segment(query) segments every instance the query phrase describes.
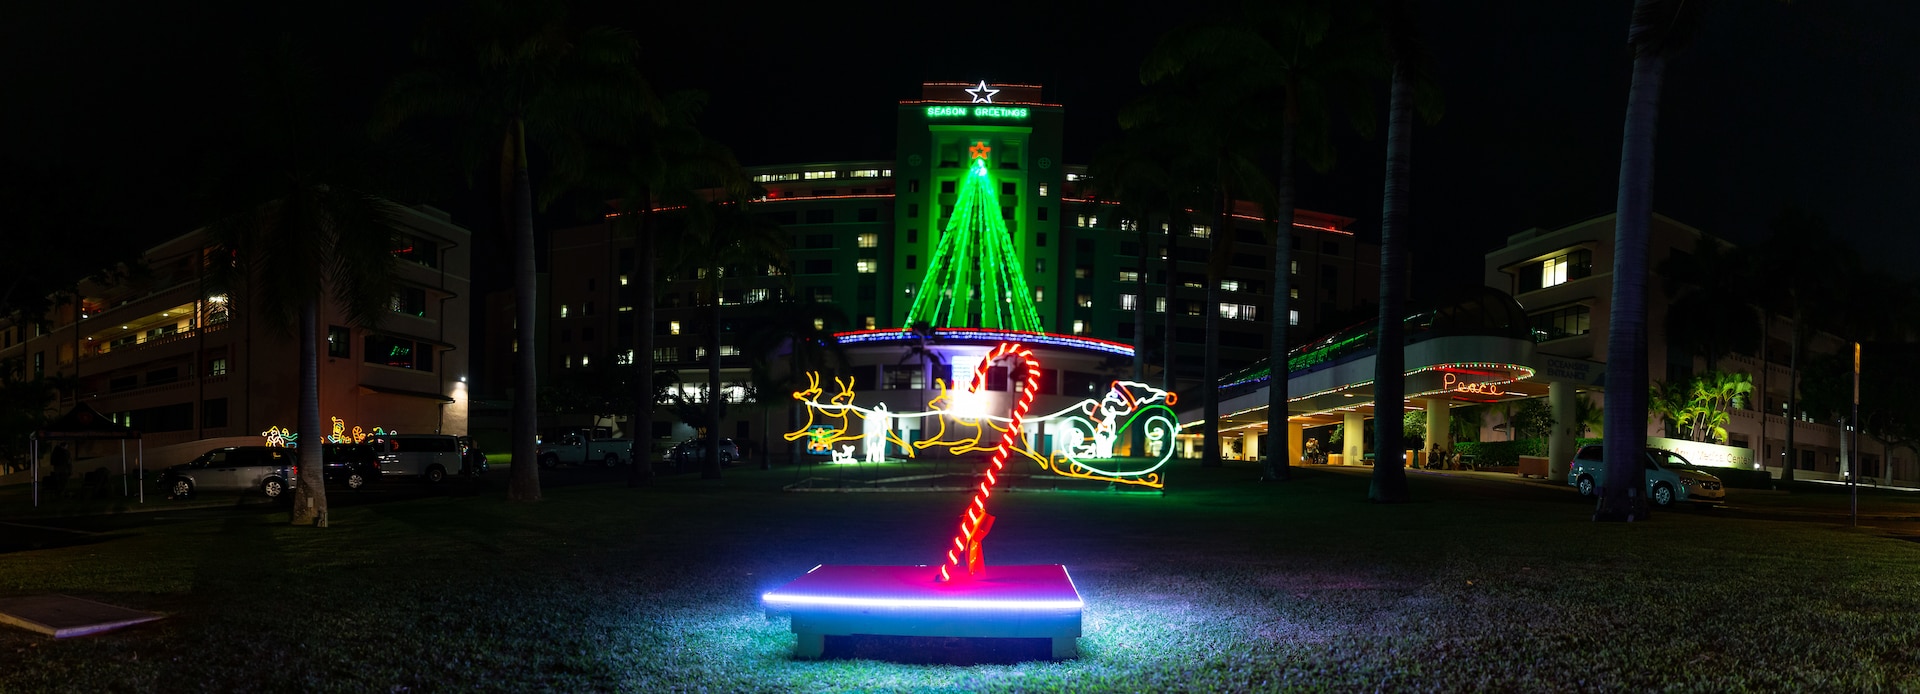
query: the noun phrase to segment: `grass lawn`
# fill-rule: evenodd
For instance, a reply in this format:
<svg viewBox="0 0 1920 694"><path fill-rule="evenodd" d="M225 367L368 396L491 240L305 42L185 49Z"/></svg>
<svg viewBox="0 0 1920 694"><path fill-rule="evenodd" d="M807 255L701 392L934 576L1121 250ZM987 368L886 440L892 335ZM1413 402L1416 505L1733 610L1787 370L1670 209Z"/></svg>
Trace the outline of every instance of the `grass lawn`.
<svg viewBox="0 0 1920 694"><path fill-rule="evenodd" d="M1826 524L1736 520L1697 510L1660 513L1648 524L1596 524L1570 490L1542 490L1530 501L1495 498L1495 483L1415 475L1415 504L1368 505L1365 473L1306 469L1291 484L1258 484L1250 464L1207 470L1178 463L1167 496L1030 492L996 495L990 563L1065 563L1087 602L1079 660L966 666L900 664L860 659L794 662L787 622L763 617L757 596L819 564L932 564L967 497L960 493L781 493L794 472L732 468L720 482L670 476L650 491L600 485L551 490L541 504L506 504L501 467L488 494L337 509L331 529L290 528L280 512L142 530L105 543L0 555L0 596L59 592L171 615L160 622L62 642L20 630L0 629L0 691L480 690L639 691L1003 690L1144 691L1389 690L1393 691L1912 690L1920 676L1920 546Z"/></svg>

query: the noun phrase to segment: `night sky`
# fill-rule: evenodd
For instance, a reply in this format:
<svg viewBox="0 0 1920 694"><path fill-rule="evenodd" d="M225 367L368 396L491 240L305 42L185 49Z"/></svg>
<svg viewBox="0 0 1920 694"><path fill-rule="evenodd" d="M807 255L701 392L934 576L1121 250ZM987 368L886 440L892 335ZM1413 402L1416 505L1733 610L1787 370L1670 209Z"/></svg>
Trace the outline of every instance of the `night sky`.
<svg viewBox="0 0 1920 694"><path fill-rule="evenodd" d="M712 95L703 128L752 165L892 157L895 103L931 80L1038 82L1067 112L1067 160L1083 164L1116 133L1115 110L1139 93L1137 65L1161 30L1204 14L1206 4L1072 1L987 5L872 3L797 3L716 15L712 3L681 11L640 3L596 0L580 5L581 18L631 28L645 45L649 76L659 89L700 88ZM1769 220L1787 204L1810 209L1881 267L1912 277L1920 239L1907 228L1920 214L1911 190L1920 184L1920 137L1912 132L1920 106L1920 4L1900 2L1755 2L1719 2L1694 43L1670 66L1660 121L1655 209L1738 243L1759 240ZM1 33L9 132L26 134L24 147L5 156L56 161L152 213L152 223L175 235L194 225L186 172L217 146L238 60L267 33L288 33L323 48L342 117L354 117L408 58L406 43L426 13L410 3L345 2L323 15L246 3L206 3L187 9L136 4L10 8ZM1476 281L1484 253L1522 229L1563 225L1613 211L1629 64L1624 38L1631 1L1424 3L1422 24L1447 104L1442 121L1415 129L1412 220L1416 288ZM1301 207L1354 217L1362 234L1378 231L1384 132L1367 141L1342 133L1336 169L1302 178ZM433 201L476 229L492 226L485 206L453 183Z"/></svg>

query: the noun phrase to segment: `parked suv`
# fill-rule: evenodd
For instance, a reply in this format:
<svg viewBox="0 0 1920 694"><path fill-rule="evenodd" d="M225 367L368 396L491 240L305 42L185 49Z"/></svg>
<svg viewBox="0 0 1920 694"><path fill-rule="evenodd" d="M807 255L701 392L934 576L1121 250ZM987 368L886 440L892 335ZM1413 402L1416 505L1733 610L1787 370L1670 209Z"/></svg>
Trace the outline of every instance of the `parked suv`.
<svg viewBox="0 0 1920 694"><path fill-rule="evenodd" d="M1642 459L1646 472L1647 496L1658 506L1668 506L1678 501L1698 500L1703 501L1718 501L1725 498L1725 490L1721 480L1689 462L1678 453L1649 447L1642 452ZM1576 487L1582 496L1594 496L1604 483L1606 470L1602 444L1590 444L1581 448L1576 454L1569 471L1568 483Z"/></svg>
<svg viewBox="0 0 1920 694"><path fill-rule="evenodd" d="M705 439L688 439L677 444L667 451L666 457L676 471L682 470L705 461L709 442ZM719 453L721 466L729 465L740 456L739 448L731 438L722 438L719 443Z"/></svg>
<svg viewBox="0 0 1920 694"><path fill-rule="evenodd" d="M358 490L382 475L379 455L371 444L343 444L329 443L322 446L326 483L343 484L348 488Z"/></svg>
<svg viewBox="0 0 1920 694"><path fill-rule="evenodd" d="M381 472L383 477L419 477L434 483L442 482L448 475L461 470L461 448L456 436L428 434L393 434L372 439L371 444L381 459Z"/></svg>
<svg viewBox="0 0 1920 694"><path fill-rule="evenodd" d="M187 463L166 468L157 478L158 486L173 498L186 498L203 491L243 491L258 490L270 498L279 498L289 489L296 460L296 449L262 446L240 446L213 449Z"/></svg>

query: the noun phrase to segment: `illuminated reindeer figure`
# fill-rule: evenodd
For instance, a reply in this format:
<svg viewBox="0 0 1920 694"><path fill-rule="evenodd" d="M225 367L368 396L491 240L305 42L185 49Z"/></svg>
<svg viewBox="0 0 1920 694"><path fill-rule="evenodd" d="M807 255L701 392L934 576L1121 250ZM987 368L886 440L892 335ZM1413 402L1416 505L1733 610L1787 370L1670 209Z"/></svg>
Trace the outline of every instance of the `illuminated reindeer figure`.
<svg viewBox="0 0 1920 694"><path fill-rule="evenodd" d="M947 414L940 414L933 417L939 428L937 434L912 443L915 448L923 449L935 446L946 446L950 454L958 455L978 449L981 432L981 418L965 418L956 414L951 416L957 424L957 435L965 435L970 428L972 436L948 440L947 435ZM928 412L943 413L952 405L953 399L944 379L936 379L935 383L939 394L928 402Z"/></svg>

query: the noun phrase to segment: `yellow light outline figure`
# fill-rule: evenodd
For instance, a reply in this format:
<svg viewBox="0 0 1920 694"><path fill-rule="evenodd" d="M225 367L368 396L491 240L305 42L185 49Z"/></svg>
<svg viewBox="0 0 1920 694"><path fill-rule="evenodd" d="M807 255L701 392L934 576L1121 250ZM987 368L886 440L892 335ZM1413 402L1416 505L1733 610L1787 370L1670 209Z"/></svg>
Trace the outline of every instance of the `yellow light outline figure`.
<svg viewBox="0 0 1920 694"><path fill-rule="evenodd" d="M1178 426L1169 407L1177 396L1144 383L1115 380L1101 400L1085 399L1046 416L1026 418L1029 423L1061 420L1063 432L1051 453L1036 452L1023 437L1009 449L1028 458L1040 467L1062 476L1160 488L1164 485L1157 470L1171 458L1173 448L1171 434L1177 434ZM950 456L994 449L980 445L982 426L1004 434L1011 422L1009 418L990 415L963 416L950 410L953 399L944 379L935 379L938 395L928 402L927 412L887 412L892 420L934 417L938 428L936 434L907 444L889 427L886 437L912 456L914 450L943 446ZM854 405L853 379L834 379L842 389L825 404L819 403L819 374L809 372L810 388L792 395L807 405L808 421L799 430L783 435L790 441L806 436L830 448L836 442L862 440L866 437L851 426L850 416L864 420L875 411ZM1155 406L1167 414L1151 414L1138 423L1147 427L1146 439L1161 444L1161 454L1151 467L1138 472L1122 472L1097 468L1076 457L1076 451L1083 453L1101 437L1108 437L1108 445L1144 410ZM839 419L840 425L822 436L812 430L830 426L816 422L815 409L825 418ZM948 439L947 419L955 420L957 435L972 431L970 438ZM1129 388L1146 390L1146 397L1137 397ZM1080 440L1066 440L1076 434ZM1125 418L1125 424L1114 421Z"/></svg>

